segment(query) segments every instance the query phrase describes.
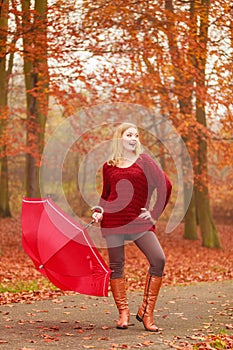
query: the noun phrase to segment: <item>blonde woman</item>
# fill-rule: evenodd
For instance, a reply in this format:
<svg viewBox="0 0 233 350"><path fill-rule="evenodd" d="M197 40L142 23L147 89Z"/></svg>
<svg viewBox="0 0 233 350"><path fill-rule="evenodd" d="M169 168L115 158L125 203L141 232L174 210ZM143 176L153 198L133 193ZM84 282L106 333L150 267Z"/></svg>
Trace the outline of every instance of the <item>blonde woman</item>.
<svg viewBox="0 0 233 350"><path fill-rule="evenodd" d="M103 166L103 188L101 198L99 203L104 209L104 214L96 212L92 214L96 222L101 222L101 228L103 236L105 237L108 249L110 267L112 271L110 279L111 290L117 307L119 312L119 319L117 323L117 328L122 329L127 329L130 315L126 293L124 277L124 263L125 259L124 246L126 240L134 241L136 245L145 255L148 260L150 266L147 274L142 305L138 311L136 318L143 323L144 327L147 331L155 332L159 330L155 325L153 319L153 314L154 308L159 292L162 281L162 277L165 264L165 256L162 248L155 234L155 223L163 211L170 197L172 185L169 179L148 154L143 152L140 142L138 129L136 125L129 123L122 123L116 128L113 140L113 150L111 158ZM156 188L157 194L156 202L151 210L149 210L151 197Z"/></svg>

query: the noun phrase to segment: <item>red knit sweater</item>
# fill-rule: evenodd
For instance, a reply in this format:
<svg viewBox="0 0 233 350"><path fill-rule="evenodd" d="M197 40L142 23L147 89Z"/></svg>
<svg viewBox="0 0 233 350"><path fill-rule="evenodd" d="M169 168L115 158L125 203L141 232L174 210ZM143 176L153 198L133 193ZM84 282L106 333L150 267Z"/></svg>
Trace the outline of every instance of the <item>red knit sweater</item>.
<svg viewBox="0 0 233 350"><path fill-rule="evenodd" d="M170 197L172 186L170 181L164 172L158 166L148 154L141 154L136 161L130 166L126 168L120 168L116 166L108 165L106 162L103 167L103 188L101 198L99 203L104 209L103 219L101 222L101 227L103 235L114 234L128 234L144 232L150 230L154 230L154 227L150 220L146 220L138 217L141 213L141 208L149 208L151 197L155 189L157 190L157 196L156 201L151 211L151 215L156 221L163 211Z"/></svg>

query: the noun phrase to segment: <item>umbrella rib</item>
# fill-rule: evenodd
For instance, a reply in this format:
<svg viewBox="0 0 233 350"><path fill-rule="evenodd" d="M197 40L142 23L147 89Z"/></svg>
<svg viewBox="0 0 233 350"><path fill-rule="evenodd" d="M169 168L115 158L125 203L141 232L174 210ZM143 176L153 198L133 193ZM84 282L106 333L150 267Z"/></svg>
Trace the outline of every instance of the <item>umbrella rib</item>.
<svg viewBox="0 0 233 350"><path fill-rule="evenodd" d="M47 202L47 199L41 200L43 199L39 200L28 200L24 198L23 199L22 201L26 203L43 203Z"/></svg>

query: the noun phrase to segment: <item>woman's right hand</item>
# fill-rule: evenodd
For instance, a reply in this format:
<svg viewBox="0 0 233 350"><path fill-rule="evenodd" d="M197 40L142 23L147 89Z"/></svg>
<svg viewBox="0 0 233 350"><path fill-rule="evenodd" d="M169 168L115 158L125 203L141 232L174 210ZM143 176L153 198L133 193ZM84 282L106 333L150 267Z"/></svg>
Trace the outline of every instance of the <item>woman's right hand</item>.
<svg viewBox="0 0 233 350"><path fill-rule="evenodd" d="M96 221L94 222L99 223L101 220L102 222L103 216L103 214L99 212L95 212L92 214L92 218Z"/></svg>

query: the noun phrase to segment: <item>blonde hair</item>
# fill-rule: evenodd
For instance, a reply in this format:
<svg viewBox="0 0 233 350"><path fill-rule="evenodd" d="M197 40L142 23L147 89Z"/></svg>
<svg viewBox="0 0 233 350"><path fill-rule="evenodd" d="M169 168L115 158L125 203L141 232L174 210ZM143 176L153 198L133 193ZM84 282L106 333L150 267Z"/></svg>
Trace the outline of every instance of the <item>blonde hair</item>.
<svg viewBox="0 0 233 350"><path fill-rule="evenodd" d="M121 139L124 132L128 129L132 127L138 130L137 126L136 125L132 123L125 122L119 125L118 125L115 131L113 136L112 147L112 154L110 158L107 163L110 165L117 166L122 158L123 158L123 148ZM135 150L135 155L138 156L142 153L143 153L143 150L140 142L138 139Z"/></svg>

